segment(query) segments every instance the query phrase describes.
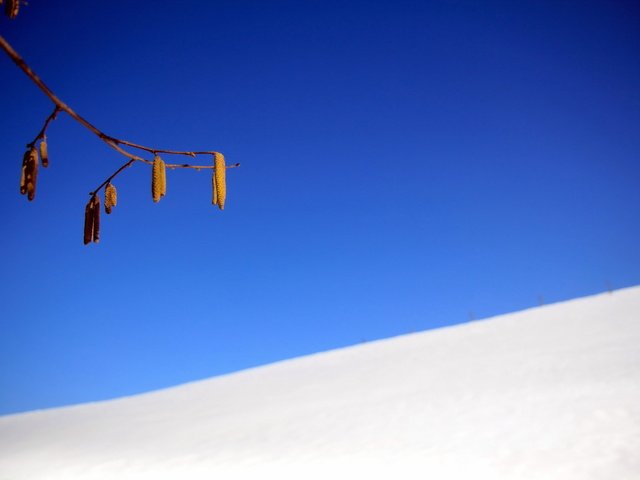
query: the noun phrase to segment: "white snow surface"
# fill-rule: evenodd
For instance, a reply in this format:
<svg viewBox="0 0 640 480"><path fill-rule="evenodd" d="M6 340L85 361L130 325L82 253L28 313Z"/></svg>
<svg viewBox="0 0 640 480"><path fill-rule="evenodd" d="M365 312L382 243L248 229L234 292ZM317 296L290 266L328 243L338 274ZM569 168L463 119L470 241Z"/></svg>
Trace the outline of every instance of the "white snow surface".
<svg viewBox="0 0 640 480"><path fill-rule="evenodd" d="M351 478L448 479L640 480L640 286L528 310L461 325L388 339L286 361L155 392L114 400L0 417L0 480L46 479L119 480L276 478L280 479Z"/></svg>

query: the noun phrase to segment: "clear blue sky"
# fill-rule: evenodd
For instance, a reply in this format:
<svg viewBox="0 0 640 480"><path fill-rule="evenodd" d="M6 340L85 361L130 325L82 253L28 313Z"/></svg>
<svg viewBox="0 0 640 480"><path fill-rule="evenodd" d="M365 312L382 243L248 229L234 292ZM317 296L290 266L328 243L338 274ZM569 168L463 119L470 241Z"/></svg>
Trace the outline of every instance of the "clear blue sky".
<svg viewBox="0 0 640 480"><path fill-rule="evenodd" d="M50 169L41 172L36 200L30 204L17 192L23 145L33 138L53 106L4 54L0 54L0 211L2 218L0 292L0 414L128 395L345 345L466 321L471 311L479 318L535 306L539 295L552 302L604 291L607 281L617 288L640 284L640 9L635 1L288 1L86 2L33 0L14 22L0 18L0 32L59 96L109 135L161 148L218 150L243 167L228 172L228 199L224 213L211 206L209 172L169 171L167 196L158 204L151 203L149 167L138 164L116 179L120 203L103 222L100 245L82 245L83 211L89 192L124 160L64 114L49 129Z"/></svg>

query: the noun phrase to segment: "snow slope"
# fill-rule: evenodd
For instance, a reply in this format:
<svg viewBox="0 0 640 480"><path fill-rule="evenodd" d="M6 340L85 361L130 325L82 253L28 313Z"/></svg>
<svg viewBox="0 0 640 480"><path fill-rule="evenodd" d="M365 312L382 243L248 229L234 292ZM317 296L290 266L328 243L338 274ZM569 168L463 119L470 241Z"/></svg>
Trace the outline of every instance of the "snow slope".
<svg viewBox="0 0 640 480"><path fill-rule="evenodd" d="M640 287L627 289L496 317L488 320L399 337L287 361L156 392L106 402L0 417L0 480L43 479L211 479L262 478L269 475L279 479L348 478L451 479L567 479L640 480Z"/></svg>

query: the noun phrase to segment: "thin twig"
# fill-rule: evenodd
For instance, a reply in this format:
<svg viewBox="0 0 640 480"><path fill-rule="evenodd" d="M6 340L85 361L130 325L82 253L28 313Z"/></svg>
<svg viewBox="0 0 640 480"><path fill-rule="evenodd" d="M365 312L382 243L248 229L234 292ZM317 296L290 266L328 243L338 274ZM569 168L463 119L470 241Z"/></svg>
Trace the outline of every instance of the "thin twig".
<svg viewBox="0 0 640 480"><path fill-rule="evenodd" d="M165 166L170 169L181 168L188 168L197 170L206 169L215 169L215 165L206 165L202 166L185 164L166 164ZM227 169L240 167L241 163L236 163L234 164L230 164L225 167ZM153 163L152 161L148 163Z"/></svg>
<svg viewBox="0 0 640 480"><path fill-rule="evenodd" d="M124 140L112 138L110 139L120 144L129 146L133 148L141 149L150 153L156 154L160 153L176 155L182 155L194 157L197 155L214 154L218 152L212 151L180 151L159 149L155 149L137 144Z"/></svg>
<svg viewBox="0 0 640 480"><path fill-rule="evenodd" d="M53 111L47 118L42 128L38 134L35 138L31 143L27 144L27 148L29 149L34 147L36 142L40 139L42 139L45 137L46 131L51 121L56 119L57 115L60 111L59 106L58 108L57 104Z"/></svg>
<svg viewBox="0 0 640 480"><path fill-rule="evenodd" d="M74 111L58 98L44 83L26 63L22 58L1 35L0 37L0 46L16 64L40 89L60 110L64 111L74 118L77 121L101 138L105 136L103 133Z"/></svg>
<svg viewBox="0 0 640 480"><path fill-rule="evenodd" d="M55 114L52 114L45 124L44 130L50 121L56 116L58 111L63 111L98 137L109 146L128 158L133 161L140 161L151 165L153 162L132 154L121 148L119 145L125 145L151 153L155 154L162 153L191 156L192 157L202 154L214 154L214 151L202 151L194 152L167 150L148 147L123 140L118 139L106 134L93 125L61 100L44 83L26 63L22 58L1 35L0 38L0 46L14 62L38 87L56 106ZM188 168L199 169L214 168L209 165L167 164L167 167L174 168ZM36 139L41 138L42 131ZM236 164L229 167L236 167L240 164Z"/></svg>
<svg viewBox="0 0 640 480"><path fill-rule="evenodd" d="M131 159L120 167L110 176L102 183L95 189L91 192L90 191L89 195L92 196L96 195L99 190L105 186L122 171L130 166L136 161L135 159Z"/></svg>
<svg viewBox="0 0 640 480"><path fill-rule="evenodd" d="M116 171L97 187L93 191L89 192L89 195L92 196L96 194L120 173L134 163L137 159L130 159L130 160L117 169ZM196 167L189 165L175 165L167 164L166 167L169 168L193 168L198 169L202 168L213 169L216 167L212 166ZM226 169L239 167L241 163L235 163L237 164L227 165ZM145 160L141 160L149 163L153 163Z"/></svg>

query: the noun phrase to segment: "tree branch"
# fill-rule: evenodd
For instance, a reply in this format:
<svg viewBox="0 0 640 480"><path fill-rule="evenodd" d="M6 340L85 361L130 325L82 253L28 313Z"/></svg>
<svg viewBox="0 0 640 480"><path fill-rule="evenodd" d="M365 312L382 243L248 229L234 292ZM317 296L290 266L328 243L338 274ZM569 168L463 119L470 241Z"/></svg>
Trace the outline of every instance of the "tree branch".
<svg viewBox="0 0 640 480"><path fill-rule="evenodd" d="M109 146L132 161L138 161L149 164L154 163L124 150L120 145L124 145L151 153L155 155L161 153L176 155L183 155L193 157L206 154L213 155L216 151L180 151L159 149L145 146L113 137L104 133L75 111L54 94L52 90L41 80L4 38L0 35L0 46L12 60L36 85L55 105L54 111L47 119L43 128L33 142L27 145L31 148L37 140L43 137L47 127L52 120L56 118L58 112L63 111L98 137ZM194 165L186 164L166 164L170 168L212 169L214 165ZM227 168L239 167L240 163L227 166ZM123 170L121 167L114 176ZM99 191L100 187L93 192ZM106 185L107 181L101 186Z"/></svg>
<svg viewBox="0 0 640 480"><path fill-rule="evenodd" d="M102 183L95 189L91 192L88 194L91 196L95 195L99 190L105 186L122 171L130 166L136 161L135 159L131 159L120 167L110 176Z"/></svg>
<svg viewBox="0 0 640 480"><path fill-rule="evenodd" d="M56 119L57 115L60 111L57 105L51 114L47 118L42 128L32 142L26 145L29 149L35 146L35 143L40 139L44 139L46 133L46 129L47 129L51 121Z"/></svg>
<svg viewBox="0 0 640 480"><path fill-rule="evenodd" d="M81 116L54 94L52 90L43 82L4 38L0 35L0 47L9 57L53 103L55 107L51 114L47 117L41 129L32 142L27 145L27 151L23 157L20 184L20 194L27 194L29 202L35 197L39 160L40 155L43 167L48 167L48 152L46 140L46 131L51 122L56 119L59 112L64 112L95 135L110 147L129 159L95 189L89 193L91 199L85 208L84 244L99 242L100 198L97 193L105 187L105 210L108 215L117 202L117 193L115 187L111 182L114 178L137 161L153 165L152 176L152 190L154 203L158 201L166 193L166 168L213 169L212 180L212 203L223 210L226 194L225 169L239 166L241 164L225 165L224 156L216 151L181 151L152 148L110 136L106 134ZM175 164L166 164L157 154L193 156L199 155L213 155L213 164L207 165ZM17 15L20 0L7 0L5 12L11 19ZM154 154L153 162L133 154L122 148L121 145ZM35 144L42 139L38 149ZM161 191L156 187L161 186Z"/></svg>

